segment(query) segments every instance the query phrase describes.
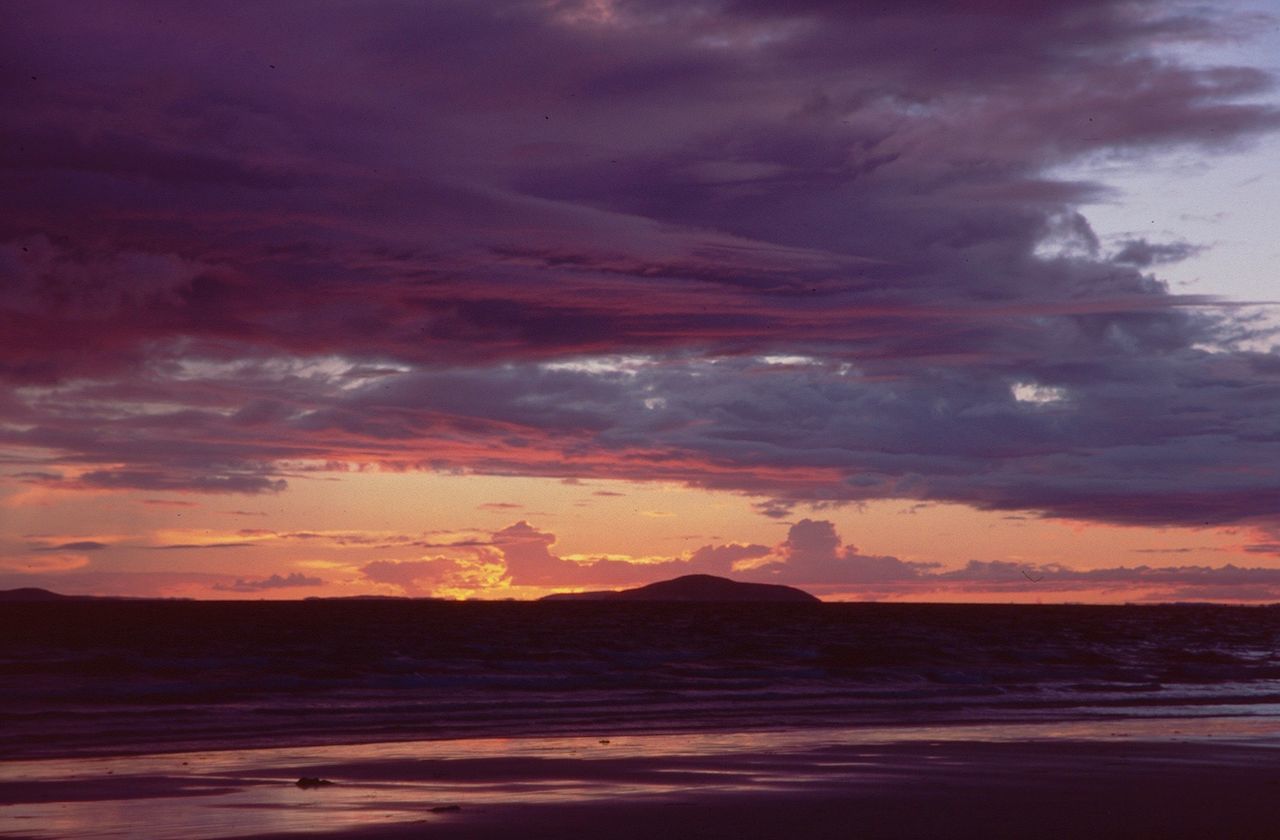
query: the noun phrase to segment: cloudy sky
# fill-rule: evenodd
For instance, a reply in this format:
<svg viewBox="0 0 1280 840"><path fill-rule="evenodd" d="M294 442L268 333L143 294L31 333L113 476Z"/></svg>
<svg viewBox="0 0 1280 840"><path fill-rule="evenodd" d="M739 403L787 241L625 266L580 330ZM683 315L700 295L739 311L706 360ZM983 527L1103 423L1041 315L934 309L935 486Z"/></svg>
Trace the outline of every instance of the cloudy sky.
<svg viewBox="0 0 1280 840"><path fill-rule="evenodd" d="M11 6L0 40L4 123L0 168L0 587L43 586L65 592L274 598L373 593L495 598L637 584L692 571L800 585L827 598L1015 601L1280 600L1280 338L1276 337L1280 206L1280 6L1274 3L740 0L467 2L423 3L38 3Z"/></svg>

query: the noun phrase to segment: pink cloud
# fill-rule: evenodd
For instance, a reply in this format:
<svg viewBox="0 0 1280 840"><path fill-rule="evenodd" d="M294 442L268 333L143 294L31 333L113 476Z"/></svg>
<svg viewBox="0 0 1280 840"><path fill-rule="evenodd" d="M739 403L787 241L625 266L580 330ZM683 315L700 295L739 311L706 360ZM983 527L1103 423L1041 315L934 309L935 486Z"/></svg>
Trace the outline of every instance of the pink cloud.
<svg viewBox="0 0 1280 840"><path fill-rule="evenodd" d="M442 556L431 559L404 561L378 560L364 565L360 570L363 577L372 582L390 584L397 587L409 595L427 595L454 570L456 561Z"/></svg>
<svg viewBox="0 0 1280 840"><path fill-rule="evenodd" d="M549 585L573 576L577 565L552 554L549 549L557 541L554 535L537 529L522 520L493 534L493 545L500 553L512 582L519 585Z"/></svg>
<svg viewBox="0 0 1280 840"><path fill-rule="evenodd" d="M971 561L960 569L946 570L938 563L907 562L891 556L861 555L855 547L845 544L830 521L804 519L790 526L787 538L775 547L736 543L703 546L687 558L641 563L610 559L575 562L554 555L555 535L522 521L494 534L493 544L513 583L564 588L633 586L690 573L717 574L742 580L792 584L820 593L869 598L916 597L941 594L998 594L1026 600L1047 596L1068 600L1083 593L1110 591L1127 600L1280 600L1280 569L1221 566L1123 566L1079 571L1063 565L1043 565L1004 561Z"/></svg>
<svg viewBox="0 0 1280 840"><path fill-rule="evenodd" d="M0 556L0 571L27 575L60 574L83 568L89 565L89 559L85 554L72 551L50 551L52 552L23 556Z"/></svg>

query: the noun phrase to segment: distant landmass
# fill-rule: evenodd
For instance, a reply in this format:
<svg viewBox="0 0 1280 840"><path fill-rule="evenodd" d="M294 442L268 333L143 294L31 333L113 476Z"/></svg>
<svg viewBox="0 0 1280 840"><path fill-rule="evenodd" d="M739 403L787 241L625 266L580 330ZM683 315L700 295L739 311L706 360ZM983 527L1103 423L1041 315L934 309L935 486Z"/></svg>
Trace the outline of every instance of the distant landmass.
<svg viewBox="0 0 1280 840"><path fill-rule="evenodd" d="M575 593L556 593L539 599L545 601L574 601L679 602L739 602L812 603L821 602L818 598L802 590L790 586L740 582L712 575L695 574L653 583L637 588L618 591L599 591Z"/></svg>
<svg viewBox="0 0 1280 840"><path fill-rule="evenodd" d="M385 595L374 594L372 595L334 596L309 596L304 599L306 601L398 601L421 600L439 600L441 599L423 598L411 598L407 596Z"/></svg>
<svg viewBox="0 0 1280 840"><path fill-rule="evenodd" d="M6 590L0 590L0 601L40 601L67 600L75 597L60 594L44 589L31 587Z"/></svg>
<svg viewBox="0 0 1280 840"><path fill-rule="evenodd" d="M150 601L154 600L177 601L188 601L193 599L187 598L156 598L110 595L71 595L59 593L36 587L25 587L16 589L0 590L0 602L62 602L71 601L75 602L86 601Z"/></svg>
<svg viewBox="0 0 1280 840"><path fill-rule="evenodd" d="M820 599L798 588L782 585L740 582L712 575L692 574L627 590L551 594L539 600L548 601L703 602L740 602L817 603ZM124 598L113 596L67 595L36 587L0 590L0 602L31 602L109 600L159 600L143 598ZM377 595L310 597L306 601L434 601L440 599Z"/></svg>

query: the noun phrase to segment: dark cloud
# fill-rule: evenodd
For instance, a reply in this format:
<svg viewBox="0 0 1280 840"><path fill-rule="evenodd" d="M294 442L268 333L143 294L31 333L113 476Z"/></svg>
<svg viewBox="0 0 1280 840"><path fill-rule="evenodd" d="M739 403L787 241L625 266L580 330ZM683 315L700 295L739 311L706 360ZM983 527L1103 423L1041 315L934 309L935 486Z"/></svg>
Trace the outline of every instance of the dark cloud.
<svg viewBox="0 0 1280 840"><path fill-rule="evenodd" d="M176 473L140 470L95 470L83 474L78 481L87 488L161 490L180 490L204 493L244 493L253 494L282 491L287 485L283 479L271 479L257 475L233 474L201 476L180 472Z"/></svg>
<svg viewBox="0 0 1280 840"><path fill-rule="evenodd" d="M257 592L276 589L323 586L325 581L317 577L309 577L297 571L284 576L275 573L268 577L259 579L249 579L237 578L232 584L215 584L212 588L217 591L230 592Z"/></svg>
<svg viewBox="0 0 1280 840"><path fill-rule="evenodd" d="M1059 565L1036 565L997 561L970 561L964 568L935 576L938 581L986 591L1061 592L1084 590L1111 590L1129 592L1144 592L1147 600L1233 600L1280 601L1280 569L1236 566L1232 564L1221 566L1124 567L1078 570Z"/></svg>
<svg viewBox="0 0 1280 840"><path fill-rule="evenodd" d="M63 480L64 476L60 473L45 472L39 471L21 471L10 474L12 477L21 481L28 483L47 485L55 484Z"/></svg>
<svg viewBox="0 0 1280 840"><path fill-rule="evenodd" d="M1121 243L1120 248L1111 258L1113 262L1141 267L1180 261L1200 253L1205 248L1188 242L1152 243L1144 239L1131 239Z"/></svg>
<svg viewBox="0 0 1280 840"><path fill-rule="evenodd" d="M1268 554L1280 556L1280 542L1264 543L1249 544L1244 546L1244 550L1251 553Z"/></svg>
<svg viewBox="0 0 1280 840"><path fill-rule="evenodd" d="M109 544L96 541L87 540L70 542L55 545L46 545L34 547L30 550L40 552L69 551L95 551L104 549L109 547Z"/></svg>
<svg viewBox="0 0 1280 840"><path fill-rule="evenodd" d="M1205 7L1096 1L978 6L736 2L380 5L359 12L329 4L253 6L215 20L194 7L167 9L163 28L146 5L22 4L0 36L10 73L0 92L8 124L0 174L8 212L0 225L0 446L22 454L25 480L70 489L269 494L318 469L356 461L396 468L678 481L754 494L764 515L788 519L797 505L894 497L1134 524L1207 524L1273 517L1280 504L1280 357L1258 349L1264 328L1207 299L1172 295L1148 268L1193 254L1199 245L1129 240L1107 255L1078 206L1107 188L1055 174L1083 159L1177 149L1228 150L1280 125L1265 71L1182 60L1166 47L1237 35L1242 19ZM794 566L857 580L910 576L922 570L837 549L832 555L797 552ZM515 581L547 581L567 568L538 531L502 535Z"/></svg>
<svg viewBox="0 0 1280 840"><path fill-rule="evenodd" d="M795 500L772 498L753 503L753 507L760 515L775 519L783 519L789 517L797 504Z"/></svg>
<svg viewBox="0 0 1280 840"><path fill-rule="evenodd" d="M1177 548L1150 548L1132 549L1131 551L1135 553L1152 554L1178 554L1193 553L1198 551L1215 550L1215 549L1204 547L1181 547Z"/></svg>

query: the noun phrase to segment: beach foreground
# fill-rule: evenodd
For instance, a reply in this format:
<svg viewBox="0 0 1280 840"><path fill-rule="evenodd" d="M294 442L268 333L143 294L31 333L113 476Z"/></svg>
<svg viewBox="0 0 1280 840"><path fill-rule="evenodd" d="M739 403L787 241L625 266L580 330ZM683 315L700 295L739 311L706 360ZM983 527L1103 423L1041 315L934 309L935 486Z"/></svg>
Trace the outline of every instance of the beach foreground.
<svg viewBox="0 0 1280 840"><path fill-rule="evenodd" d="M319 835L336 838L655 837L725 838L1088 837L1142 838L1273 837L1280 820L1280 730L1274 717L1248 717L893 728L539 738L494 738L15 761L0 766L0 836L32 838L254 838ZM322 778L334 784L302 789L295 782L302 777Z"/></svg>

